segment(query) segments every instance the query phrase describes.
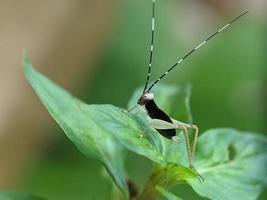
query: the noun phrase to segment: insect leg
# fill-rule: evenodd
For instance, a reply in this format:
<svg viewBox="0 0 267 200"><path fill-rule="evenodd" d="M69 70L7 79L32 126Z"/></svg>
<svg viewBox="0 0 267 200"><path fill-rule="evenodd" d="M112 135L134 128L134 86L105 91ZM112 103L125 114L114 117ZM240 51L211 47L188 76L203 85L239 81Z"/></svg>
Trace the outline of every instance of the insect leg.
<svg viewBox="0 0 267 200"><path fill-rule="evenodd" d="M194 159L195 150L198 138L198 133L199 131L197 125L188 124L178 121L174 119L171 119L175 125L176 124L178 126L182 126L186 128L187 129L193 129L194 131L194 139L192 149L192 162Z"/></svg>
<svg viewBox="0 0 267 200"><path fill-rule="evenodd" d="M190 147L189 139L188 132L187 128L183 126L182 128L183 130L186 143L186 147L188 155L188 159L190 168L193 166L192 161L192 157Z"/></svg>
<svg viewBox="0 0 267 200"><path fill-rule="evenodd" d="M127 110L127 112L130 112L135 109L138 105L137 103L136 105Z"/></svg>
<svg viewBox="0 0 267 200"><path fill-rule="evenodd" d="M181 129L182 126L184 131L186 141L186 145L188 154L189 164L190 168L198 175L199 182L203 182L204 180L204 179L197 171L194 167L192 163L193 163L194 156L197 142L198 136L198 127L195 125L188 124L172 119L171 119L175 125ZM194 140L193 144L192 151L190 151L190 146L188 134L188 129L190 129L190 128L194 130Z"/></svg>
<svg viewBox="0 0 267 200"><path fill-rule="evenodd" d="M188 155L189 165L191 168L192 164L192 158L190 145L188 133L188 125L178 121L174 121L174 124L172 123L167 122L162 120L156 119L150 119L149 123L150 127L157 129L162 129L160 130L169 129L178 129L183 130L186 143L186 147ZM176 138L172 139L175 140L175 139ZM177 141L177 138L176 139Z"/></svg>
<svg viewBox="0 0 267 200"><path fill-rule="evenodd" d="M192 150L192 160L194 160L195 151L198 138L198 134L199 130L197 126L196 125L192 125L192 129L194 130L194 140Z"/></svg>
<svg viewBox="0 0 267 200"><path fill-rule="evenodd" d="M152 128L164 130L169 129L178 129L178 127L174 124L158 119L153 119L149 118L149 126Z"/></svg>
<svg viewBox="0 0 267 200"><path fill-rule="evenodd" d="M197 126L193 125L192 126L192 127L195 131L194 141L193 145L192 152L190 152L190 146L188 134L188 127L184 127L184 132L186 141L186 145L187 149L189 162L189 166L197 175L198 179L200 183L204 181L204 179L198 172L193 165L193 162L195 150L196 145L198 136L198 130Z"/></svg>

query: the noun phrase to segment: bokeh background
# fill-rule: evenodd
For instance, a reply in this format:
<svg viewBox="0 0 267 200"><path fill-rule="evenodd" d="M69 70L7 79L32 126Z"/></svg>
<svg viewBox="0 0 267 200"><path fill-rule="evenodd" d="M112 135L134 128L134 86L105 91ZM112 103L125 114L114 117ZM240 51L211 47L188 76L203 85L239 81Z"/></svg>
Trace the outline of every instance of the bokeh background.
<svg viewBox="0 0 267 200"><path fill-rule="evenodd" d="M98 162L83 156L67 138L46 111L24 78L21 64L23 47L30 57L33 65L57 83L88 103L100 104L105 103L125 107L134 89L140 86L144 83L149 50L151 23L151 0L51 0L43 1L29 0L21 1L17 0L7 1L1 0L0 5L0 164L0 191L21 191L39 195L52 200L63 200L84 199L106 200L111 199L111 182L106 178L102 165ZM249 14L215 39L189 59L180 68L175 69L163 82L173 84L183 84L192 83L193 89L191 103L195 123L199 125L201 132L214 127L227 127L267 134L267 109L266 102L267 98L266 83L267 59L266 55L267 45L267 2L263 0L185 0L157 0L156 11L156 33L153 78L155 78L208 35L245 10L249 10ZM150 164L146 159L129 154L126 165L129 176L142 186L149 174ZM199 199L188 186L179 186L175 192L188 200ZM261 196L262 200L267 198L266 190Z"/></svg>

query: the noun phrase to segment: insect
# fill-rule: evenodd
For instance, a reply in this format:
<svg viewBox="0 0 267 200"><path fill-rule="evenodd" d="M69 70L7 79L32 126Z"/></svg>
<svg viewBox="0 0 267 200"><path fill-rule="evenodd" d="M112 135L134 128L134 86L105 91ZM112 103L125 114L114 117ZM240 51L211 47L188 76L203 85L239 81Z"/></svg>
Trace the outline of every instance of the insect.
<svg viewBox="0 0 267 200"><path fill-rule="evenodd" d="M157 79L148 87L150 79L153 57L154 44L155 24L155 0L152 0L152 28L151 37L150 54L148 68L145 85L141 97L138 99L137 104L143 107L146 111L149 117L149 126L156 129L163 137L176 141L177 140L176 133L176 129L183 130L186 143L186 147L188 156L189 167L193 169L197 172L194 167L193 166L193 162L198 135L198 129L197 125L184 123L171 118L163 111L158 107L154 100L154 95L150 90L165 77L172 70L179 65L187 58L199 49L211 39L219 33L223 31L233 23L243 16L248 13L248 10L235 18L218 30L212 34L203 41L193 49L186 54ZM188 129L194 129L194 138L192 150L189 142ZM202 181L205 180L197 173ZM133 108L129 110L130 112Z"/></svg>

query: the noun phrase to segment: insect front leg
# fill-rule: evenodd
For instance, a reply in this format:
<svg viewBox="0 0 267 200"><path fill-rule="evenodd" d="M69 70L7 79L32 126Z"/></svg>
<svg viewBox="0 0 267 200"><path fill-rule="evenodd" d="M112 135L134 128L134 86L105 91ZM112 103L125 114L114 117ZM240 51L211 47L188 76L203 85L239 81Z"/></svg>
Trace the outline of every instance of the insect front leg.
<svg viewBox="0 0 267 200"><path fill-rule="evenodd" d="M134 109L138 107L137 103L136 105L135 105L132 107L128 109L127 108L127 112L129 112L129 113L134 110Z"/></svg>

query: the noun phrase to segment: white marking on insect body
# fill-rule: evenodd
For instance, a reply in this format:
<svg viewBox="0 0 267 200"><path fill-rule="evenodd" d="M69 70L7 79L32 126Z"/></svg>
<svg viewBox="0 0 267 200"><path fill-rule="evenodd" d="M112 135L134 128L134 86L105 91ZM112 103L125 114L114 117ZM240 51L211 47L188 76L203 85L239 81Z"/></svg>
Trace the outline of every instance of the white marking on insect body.
<svg viewBox="0 0 267 200"><path fill-rule="evenodd" d="M154 98L154 94L150 92L151 93L147 93L143 96L146 96L144 97L150 100L152 100Z"/></svg>

